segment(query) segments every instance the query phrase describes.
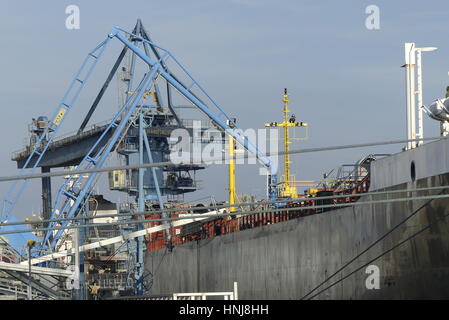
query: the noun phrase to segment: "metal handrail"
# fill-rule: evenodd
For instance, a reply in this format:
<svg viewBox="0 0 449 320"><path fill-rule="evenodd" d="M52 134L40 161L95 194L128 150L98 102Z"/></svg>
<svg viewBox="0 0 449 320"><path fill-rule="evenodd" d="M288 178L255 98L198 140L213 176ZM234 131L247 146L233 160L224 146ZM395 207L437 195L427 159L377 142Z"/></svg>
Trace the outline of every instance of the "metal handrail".
<svg viewBox="0 0 449 320"><path fill-rule="evenodd" d="M102 121L91 125L90 130L85 131L80 134L77 134L77 130L68 132L59 136L53 140L53 141L49 147L51 148L51 147L59 145L62 141L72 136L76 136L76 135L80 136L84 134L84 135L104 126L110 123L112 119L107 119L109 120ZM17 158L20 154L24 154L28 152L28 149L33 146L28 145L18 150L12 152L12 159Z"/></svg>

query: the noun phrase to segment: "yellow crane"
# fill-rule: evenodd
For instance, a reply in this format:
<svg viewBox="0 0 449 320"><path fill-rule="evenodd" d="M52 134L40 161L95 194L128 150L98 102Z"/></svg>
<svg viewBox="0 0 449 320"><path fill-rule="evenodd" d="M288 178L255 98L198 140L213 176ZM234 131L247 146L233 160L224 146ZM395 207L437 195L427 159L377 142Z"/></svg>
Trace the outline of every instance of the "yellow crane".
<svg viewBox="0 0 449 320"><path fill-rule="evenodd" d="M291 173L291 162L289 153L290 147L293 139L290 138L289 131L290 127L306 127L309 125L305 122L296 121L296 117L293 113L290 117L290 111L288 107L289 98L287 92L287 88L285 88L283 98L283 122L276 122L266 123L264 127L282 127L284 130L283 141L284 139L284 173L281 177L279 192L278 196L288 198L298 198L296 186L298 182L313 182L311 181L296 181L296 175Z"/></svg>

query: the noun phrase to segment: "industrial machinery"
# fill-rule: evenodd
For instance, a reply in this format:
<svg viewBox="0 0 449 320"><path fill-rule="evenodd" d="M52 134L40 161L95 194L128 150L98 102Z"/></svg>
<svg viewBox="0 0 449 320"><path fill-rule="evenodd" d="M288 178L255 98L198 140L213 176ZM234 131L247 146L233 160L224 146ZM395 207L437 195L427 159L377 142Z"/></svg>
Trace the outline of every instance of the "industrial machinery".
<svg viewBox="0 0 449 320"><path fill-rule="evenodd" d="M428 107L422 106L426 112L431 118L440 122L440 132L441 136L447 136L449 133L449 86L448 89L448 93L446 93L446 98L437 99Z"/></svg>
<svg viewBox="0 0 449 320"><path fill-rule="evenodd" d="M169 135L173 130L182 128L192 132L192 127L179 117L179 108L183 108L182 103L188 103L190 110L197 110L205 117L209 127L217 128L255 155L262 165L267 168L268 190L271 200L277 197L277 169L269 157L264 156L242 133L235 123L169 51L160 47L151 40L139 19L132 32L117 27L97 46L87 55L53 114L49 117L40 117L33 121L32 138L28 147L13 155L22 175L34 173L40 166L42 173L50 173L50 168L69 167L73 170L85 170L103 168L112 153L119 154L121 163L125 165L142 165L148 163L169 161L170 147ZM97 211L91 204L94 194L93 189L100 175L96 172L85 174L73 174L66 176L53 201L51 193L51 176L42 178L44 225L49 228L44 231L35 254L32 263L50 267L51 254L61 252L69 239L76 251L81 248L87 235L83 232L69 232L66 228L74 217L78 217L77 225L88 224L90 220L82 218L96 215ZM153 207L164 208L168 198L196 190L195 172L205 168L201 164L188 162L163 167L141 168L124 171L120 170L111 172L109 176L110 189L125 192L134 199L125 210L117 208L116 213L129 213L137 219ZM71 111L76 108L77 100L108 45L114 39L119 40L124 46L76 134L58 139L59 133ZM119 109L108 123L86 127L118 69L121 83L126 89ZM145 249L144 236L138 231L144 228L143 223L137 223L131 228L121 230L122 238L134 243L133 252L134 293L141 296L148 286L144 272L143 255ZM28 182L25 178L12 183L3 201L1 221L9 219ZM166 227L166 244L170 246L170 228ZM85 256L81 251L78 263L83 264ZM130 58L129 64L123 63L126 56ZM81 282L83 278L83 270L79 270ZM142 69L136 70L139 63L143 65ZM141 80L135 82L140 71Z"/></svg>

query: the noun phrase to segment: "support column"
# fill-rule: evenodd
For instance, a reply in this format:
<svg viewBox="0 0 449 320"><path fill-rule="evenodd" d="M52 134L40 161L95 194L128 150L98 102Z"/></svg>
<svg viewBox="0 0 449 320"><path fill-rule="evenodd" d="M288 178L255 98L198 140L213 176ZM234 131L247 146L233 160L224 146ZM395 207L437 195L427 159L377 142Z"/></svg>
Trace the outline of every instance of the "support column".
<svg viewBox="0 0 449 320"><path fill-rule="evenodd" d="M406 79L406 89L407 107L406 111L407 117L407 121L406 125L407 129L407 138L408 140L416 138L416 125L415 102L415 43L405 43L405 57ZM416 147L416 142L408 142L406 150L411 149Z"/></svg>
<svg viewBox="0 0 449 320"><path fill-rule="evenodd" d="M234 139L232 135L228 135L228 144L229 166L229 204L234 206L235 202L236 193L235 178L235 143ZM229 207L229 211L231 212L235 212L237 208L233 207ZM227 121L227 123L231 128L235 128L231 121ZM232 118L233 122L236 123L236 118Z"/></svg>
<svg viewBox="0 0 449 320"><path fill-rule="evenodd" d="M421 54L422 56L421 50L417 50L416 54L417 70L417 92L418 114L418 135L421 139L424 137L423 128L423 108L422 110L423 102L423 95L422 74L422 63ZM417 142L418 146L423 144L423 139Z"/></svg>
<svg viewBox="0 0 449 320"><path fill-rule="evenodd" d="M51 218L52 208L52 204L51 183L51 178L49 177L44 177L41 179L42 183L42 215L43 219L49 219ZM44 173L50 173L50 167L41 167L41 172ZM48 227L48 223L44 223L44 227Z"/></svg>
<svg viewBox="0 0 449 320"><path fill-rule="evenodd" d="M74 290L73 299L78 300L79 300L80 292L80 283L79 279L80 271L80 254L79 250L80 242L79 236L80 236L79 232L79 228L74 228L76 229L73 229L72 241L72 245L74 249L73 264L74 262L74 273L75 273L74 277L73 290Z"/></svg>
<svg viewBox="0 0 449 320"><path fill-rule="evenodd" d="M144 257L143 257L145 249L144 246L144 237L142 236L136 238L136 266L135 275L136 285L136 295L139 296L143 295L143 285L144 263ZM144 171L147 169L139 168L138 171L138 196L137 200L138 204L138 212L143 212L145 209L145 202L144 179ZM144 142L143 137L144 133L143 122L143 116L141 112L139 115L139 163L141 166L144 162ZM143 230L143 225L138 223L137 230ZM138 216L137 219L143 218L143 216Z"/></svg>

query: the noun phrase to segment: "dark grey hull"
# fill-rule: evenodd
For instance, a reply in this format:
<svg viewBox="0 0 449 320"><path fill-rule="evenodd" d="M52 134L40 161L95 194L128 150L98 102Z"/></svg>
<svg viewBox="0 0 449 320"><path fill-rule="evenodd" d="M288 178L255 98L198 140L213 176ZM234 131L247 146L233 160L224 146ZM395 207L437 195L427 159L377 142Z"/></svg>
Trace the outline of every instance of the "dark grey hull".
<svg viewBox="0 0 449 320"><path fill-rule="evenodd" d="M345 208L234 233L176 247L171 253L164 250L146 253L146 269L154 274L154 279L151 294L186 292L232 291L233 282L238 281L239 299L299 299L320 283L327 277L390 230L396 225L428 201L417 200L384 204L370 204ZM428 229L372 263L378 267L380 272L379 289L368 289L366 285L367 275L365 267L316 297L322 299L449 299L449 221L443 217L448 213L449 199L435 199L418 211L415 215L322 287L331 284L431 223L437 221ZM449 185L449 173L394 186L383 190ZM375 197L365 196L360 201L386 199L380 195ZM417 195L410 193L390 194L389 198ZM418 194L420 195L435 194L440 190Z"/></svg>
<svg viewBox="0 0 449 320"><path fill-rule="evenodd" d="M333 273L376 241L426 203L424 207L322 287L322 289L350 273L432 223L431 227L370 264L377 266L379 273L379 289L368 289L366 283L373 275L364 267L315 298L324 299L449 299L449 218L443 218L449 211L449 198L431 200L412 200L389 203L358 205L257 228L246 230L176 247L171 253L162 250L146 253L146 269L154 274L154 279L151 294L186 292L232 291L233 282L238 281L239 299L300 299ZM371 191L411 189L449 185L449 139L442 139L416 148L373 161L370 167ZM385 199L411 197L419 195L438 194L440 189L418 193L410 192L395 194L361 197L359 202Z"/></svg>

